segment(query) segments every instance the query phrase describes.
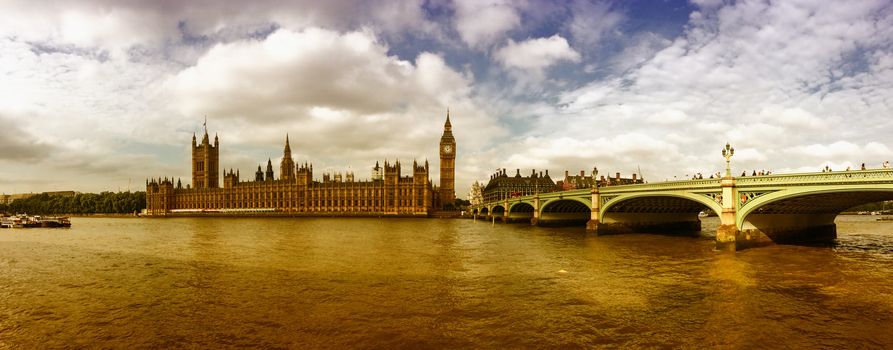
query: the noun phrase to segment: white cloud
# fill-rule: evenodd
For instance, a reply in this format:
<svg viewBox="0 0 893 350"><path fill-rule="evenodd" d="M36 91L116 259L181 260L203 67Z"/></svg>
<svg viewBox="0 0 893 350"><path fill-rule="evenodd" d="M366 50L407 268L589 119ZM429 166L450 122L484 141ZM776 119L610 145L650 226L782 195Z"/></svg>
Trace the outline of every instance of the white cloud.
<svg viewBox="0 0 893 350"><path fill-rule="evenodd" d="M14 36L23 41L46 41L62 45L66 44L122 52L133 46L160 48L185 41L214 39L226 41L237 40L275 26L296 30L317 26L323 26L340 30L347 30L363 27L373 28L388 36L400 37L408 33L423 36L440 36L439 28L427 19L420 0L393 1L383 0L349 0L327 1L302 0L286 2L274 0L259 0L248 3L235 0L157 1L124 2L109 0L89 0L73 2L58 2L11 0L0 3L0 35Z"/></svg>
<svg viewBox="0 0 893 350"><path fill-rule="evenodd" d="M580 62L581 58L580 54L570 47L566 39L556 34L547 38L540 38L530 39L517 43L510 39L506 46L502 47L494 54L494 58L506 68L516 69L539 76L543 75L543 70L561 61Z"/></svg>
<svg viewBox="0 0 893 350"><path fill-rule="evenodd" d="M587 131L596 135L629 132L633 130L660 130L668 126L695 131L687 134L691 142L667 141L680 146L679 152L694 158L687 160L707 169L717 163L717 150L728 140L739 150L732 164L745 169L790 169L804 167L815 169L823 161L842 163L845 159L857 163L891 156L885 140L893 125L887 117L893 91L889 61L893 54L889 48L893 13L879 1L865 2L852 7L822 2L772 3L744 1L729 5L701 3L712 10L692 16L685 33L668 45L648 45L658 49L654 55L645 49L635 65L624 65L619 78L594 81L581 88L563 93L564 125L599 125ZM669 174L690 164L665 164L658 172ZM557 137L576 132L557 128L547 134ZM652 134L657 139L670 140L674 133ZM871 147L855 145L864 140L875 140ZM664 117L665 109L677 110L680 114ZM683 121L683 113L689 120L678 124L661 122Z"/></svg>
<svg viewBox="0 0 893 350"><path fill-rule="evenodd" d="M625 16L619 12L611 10L609 2L593 2L578 0L571 5L572 18L567 26L573 40L579 47L587 47L593 49L597 47L603 36L615 30L625 20Z"/></svg>
<svg viewBox="0 0 893 350"><path fill-rule="evenodd" d="M194 65L183 70L167 82L180 114L198 116L208 113L221 131L221 142L232 146L232 154L222 154L224 161L234 163L247 158L239 145L268 145L268 156L277 157L285 132L289 132L299 160L308 160L324 167L371 167L375 160L398 157L403 160L428 158L437 170L437 146L447 106L451 108L454 128L460 152L474 153L488 138L503 132L471 96L472 78L450 68L439 55L423 52L412 63L387 54L388 48L371 32L340 33L317 28L310 28L299 32L279 30L261 41L248 40L216 45ZM459 183L471 182L472 178L458 173ZM253 128L251 133L237 131L248 127ZM233 164L245 169L250 163Z"/></svg>
<svg viewBox="0 0 893 350"><path fill-rule="evenodd" d="M829 144L813 144L802 146L795 146L788 149L787 153L801 157L839 161L846 159L853 161L858 161L853 157L867 158L873 158L891 155L890 150L886 145L876 142L870 142L862 146L846 141L839 141Z"/></svg>
<svg viewBox="0 0 893 350"><path fill-rule="evenodd" d="M514 2L507 0L456 0L454 3L456 15L455 22L455 27L461 39L470 46L476 48L485 48L494 43L501 41L509 31L521 25L521 17L519 11Z"/></svg>
<svg viewBox="0 0 893 350"><path fill-rule="evenodd" d="M15 126L0 130L0 147L19 150L18 156L0 159L0 186L20 179L17 190L65 189L66 183L81 190L102 190L150 175L188 175L188 140L207 113L212 131L220 131L223 166L247 168L280 155L283 136L289 131L296 156L324 168L361 170L382 158L429 158L436 169L436 146L446 107L450 106L459 147L459 192L497 167L551 169L553 174L599 166L602 171L629 173L640 165L649 181L723 170L725 163L718 150L728 141L737 149L733 169L819 169L822 164L878 164L891 156L893 89L893 10L886 1L830 2L696 1L687 23L667 23L641 30L634 19L603 2L495 1L364 1L354 0L281 2L274 0L253 1L121 2L109 0L58 2L12 0L0 3L0 119ZM683 32L677 38L659 29L674 24ZM37 144L52 148L53 152L29 153Z"/></svg>
<svg viewBox="0 0 893 350"><path fill-rule="evenodd" d="M622 52L608 60L612 69L618 73L622 73L643 63L653 58L656 53L672 44L672 42L660 35L650 32L633 35L630 41L630 44L623 48Z"/></svg>
<svg viewBox="0 0 893 350"><path fill-rule="evenodd" d="M647 122L656 124L675 125L679 125L685 123L690 122L688 115L684 112L678 110L672 109L667 109L651 115L646 118Z"/></svg>

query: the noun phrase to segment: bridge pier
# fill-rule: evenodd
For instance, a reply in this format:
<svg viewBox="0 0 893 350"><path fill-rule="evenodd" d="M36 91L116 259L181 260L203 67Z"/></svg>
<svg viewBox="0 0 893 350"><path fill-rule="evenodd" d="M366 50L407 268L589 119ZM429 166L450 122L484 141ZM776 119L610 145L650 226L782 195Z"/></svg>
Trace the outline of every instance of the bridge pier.
<svg viewBox="0 0 893 350"><path fill-rule="evenodd" d="M599 188L594 186L591 191L591 209L590 220L586 224L586 232L592 234L599 235L600 217L600 204L601 202Z"/></svg>
<svg viewBox="0 0 893 350"><path fill-rule="evenodd" d="M718 250L725 250L734 251L738 250L738 242L744 243L748 241L749 236L745 235L739 230L736 222L737 216L737 208L736 201L738 193L735 187L735 179L728 174L721 180L722 211L719 215L721 224L717 229L715 240L715 248Z"/></svg>
<svg viewBox="0 0 893 350"><path fill-rule="evenodd" d="M533 212L533 216L530 221L531 225L532 225L536 226L538 223L540 215L540 200L538 192L534 197L534 202L533 206L534 208Z"/></svg>

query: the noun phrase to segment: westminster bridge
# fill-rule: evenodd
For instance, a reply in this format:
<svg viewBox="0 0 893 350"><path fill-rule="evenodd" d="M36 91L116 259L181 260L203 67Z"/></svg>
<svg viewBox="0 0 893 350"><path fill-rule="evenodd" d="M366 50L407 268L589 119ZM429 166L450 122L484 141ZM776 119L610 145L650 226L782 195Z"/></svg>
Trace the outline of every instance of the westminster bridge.
<svg viewBox="0 0 893 350"><path fill-rule="evenodd" d="M893 169L784 174L744 177L732 177L727 170L724 178L704 179L599 187L516 197L484 203L471 207L473 214L509 222L523 222L546 226L553 225L586 224L586 231L597 235L634 232L680 233L701 231L699 213L708 210L715 212L720 218L721 223L716 233L717 247L721 249L739 249L773 243L812 242L826 242L836 239L835 217L844 210L858 205L893 199Z"/></svg>

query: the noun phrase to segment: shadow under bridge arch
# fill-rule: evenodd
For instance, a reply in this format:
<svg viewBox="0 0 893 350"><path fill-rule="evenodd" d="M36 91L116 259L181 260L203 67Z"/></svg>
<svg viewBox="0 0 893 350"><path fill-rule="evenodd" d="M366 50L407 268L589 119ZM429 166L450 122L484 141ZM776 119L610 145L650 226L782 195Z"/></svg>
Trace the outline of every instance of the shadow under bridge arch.
<svg viewBox="0 0 893 350"><path fill-rule="evenodd" d="M598 234L631 233L692 234L701 231L701 223L699 215L702 211L709 213L722 213L721 205L707 196L691 193L675 193L673 194L644 194L620 196L610 200L601 206L599 222L597 230Z"/></svg>
<svg viewBox="0 0 893 350"><path fill-rule="evenodd" d="M548 201L543 204L537 221L537 225L544 226L585 226L592 216L591 204L583 200L572 198L566 198L562 199L555 199Z"/></svg>
<svg viewBox="0 0 893 350"><path fill-rule="evenodd" d="M827 186L783 190L762 195L746 201L739 209L736 223L739 230L757 238L754 243L784 243L829 242L837 238L835 219L840 213L855 206L882 201L893 200L893 185L863 185L844 188Z"/></svg>
<svg viewBox="0 0 893 350"><path fill-rule="evenodd" d="M490 215L499 218L504 217L505 211L505 207L501 205L494 205L490 211Z"/></svg>
<svg viewBox="0 0 893 350"><path fill-rule="evenodd" d="M519 202L510 205L508 213L505 217L505 222L520 223L531 223L531 220L534 216L534 212L535 210L532 204L524 202Z"/></svg>

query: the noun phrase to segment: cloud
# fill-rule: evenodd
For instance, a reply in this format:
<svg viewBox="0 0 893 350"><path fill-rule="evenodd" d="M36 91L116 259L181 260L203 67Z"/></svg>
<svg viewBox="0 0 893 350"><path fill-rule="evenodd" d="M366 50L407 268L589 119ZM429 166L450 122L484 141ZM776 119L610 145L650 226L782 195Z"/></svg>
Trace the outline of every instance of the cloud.
<svg viewBox="0 0 893 350"><path fill-rule="evenodd" d="M876 142L869 142L862 146L846 141L838 141L830 144L813 144L802 146L795 146L787 149L787 153L801 157L839 161L848 159L855 162L859 159L851 159L855 157L868 158L874 158L886 156L890 157L891 151L886 145Z"/></svg>
<svg viewBox="0 0 893 350"><path fill-rule="evenodd" d="M301 31L279 30L262 40L247 40L217 45L197 60L197 64L181 71L166 82L179 114L196 116L208 114L221 134L221 142L234 150L221 161L244 169L250 166L239 159L252 159L240 145L268 145L267 153L253 152L255 159L281 156L280 146L286 132L290 133L292 146L300 160L313 162L324 167L339 168L349 166L364 168L383 158L420 159L428 158L436 166L437 146L447 106L452 109L454 130L459 144L459 151L471 153L489 136L503 134L502 130L471 95L472 78L450 68L439 55L424 52L410 62L388 54L388 50L373 33L366 31L341 33L318 28L309 28ZM471 181L460 174L458 179ZM250 128L252 133L241 132Z"/></svg>
<svg viewBox="0 0 893 350"><path fill-rule="evenodd" d="M506 0L456 0L454 4L455 8L455 28L463 42L474 48L485 48L505 37L506 33L517 27L521 24L521 16L514 2Z"/></svg>
<svg viewBox="0 0 893 350"><path fill-rule="evenodd" d="M703 3L713 9L709 12L693 14L683 35L660 45L660 38L652 37L646 48L633 65L623 65L616 78L595 80L577 89L566 91L560 97L565 114L563 124L600 126L586 131L596 135L646 129L655 131L670 127L665 134L651 133L653 137L678 145L680 154L690 155L689 163L667 164L657 171L666 174L696 164L705 168L715 166L715 151L704 151L730 142L740 151L733 162L745 169L788 169L834 160L880 157L886 147L882 130L889 130L893 123L882 115L888 115L889 97L893 90L888 58L893 56L888 45L893 33L887 29L893 22L892 9L881 2L866 2L853 7L816 2L772 3L744 1L725 6ZM854 140L874 140L873 153L868 155L865 147L844 147L855 144ZM704 131L688 133L683 139L673 139L675 131L688 128ZM547 133L556 137L569 135L575 131L557 129ZM638 49L628 45L618 60ZM640 127L635 123L644 118L648 123ZM665 117L668 108L679 112Z"/></svg>
<svg viewBox="0 0 893 350"><path fill-rule="evenodd" d="M11 117L0 114L0 162L7 161L38 161L45 157L54 151L55 147L39 142L36 137L20 127L16 121L23 117Z"/></svg>
<svg viewBox="0 0 893 350"><path fill-rule="evenodd" d="M610 58L608 62L613 71L621 74L632 68L636 67L645 62L649 61L658 52L672 44L671 41L658 34L650 32L646 32L633 35L628 45L623 48L620 53Z"/></svg>
<svg viewBox="0 0 893 350"><path fill-rule="evenodd" d="M349 30L363 27L374 28L385 35L398 37L409 33L422 36L438 36L439 28L427 19L422 0L397 1L377 0L346 0L324 1L303 0L284 2L273 0L260 0L249 3L232 0L222 0L122 2L110 0L90 0L74 2L42 2L11 0L0 3L0 34L11 35L25 41L44 41L123 52L131 46L162 48L173 43L194 44L210 40L230 41L268 31L272 25L295 30L315 26L322 26L342 30Z"/></svg>
<svg viewBox="0 0 893 350"><path fill-rule="evenodd" d="M516 69L542 77L543 70L561 61L576 62L581 62L581 55L569 46L567 40L557 34L547 38L540 38L530 39L517 43L510 39L506 45L498 50L494 55L495 59L506 68Z"/></svg>
<svg viewBox="0 0 893 350"><path fill-rule="evenodd" d="M211 131L220 133L222 166L251 170L261 161L280 156L285 132L290 133L295 156L322 169L342 170L350 165L362 177L376 159L429 159L436 170L437 145L446 107L450 107L459 150L457 187L462 193L473 180L485 179L492 169L506 167L551 169L553 174L598 166L602 171L630 173L640 165L650 181L723 170L725 163L718 150L729 141L736 149L734 169L819 169L821 164L874 163L890 158L893 96L893 10L888 1L833 2L693 1L696 10L686 16L666 16L660 25L639 26L653 7L597 1L566 2L337 0L333 1L162 1L124 2L108 0L57 2L12 0L0 3L0 116L11 126L0 132L0 146L19 151L3 160L0 179L19 178L35 191L62 184L62 189L103 190L112 185L152 175L189 176L188 143L207 113Z"/></svg>
<svg viewBox="0 0 893 350"><path fill-rule="evenodd" d="M690 123L688 115L684 112L678 110L672 109L667 109L651 115L646 118L646 121L650 123L670 125L681 125L685 123Z"/></svg>
<svg viewBox="0 0 893 350"><path fill-rule="evenodd" d="M625 20L625 16L621 13L616 11L612 11L609 3L605 2L592 2L580 0L573 2L570 8L572 15L571 21L567 24L568 30L577 47L582 47L595 48L600 42L602 37L614 30Z"/></svg>

